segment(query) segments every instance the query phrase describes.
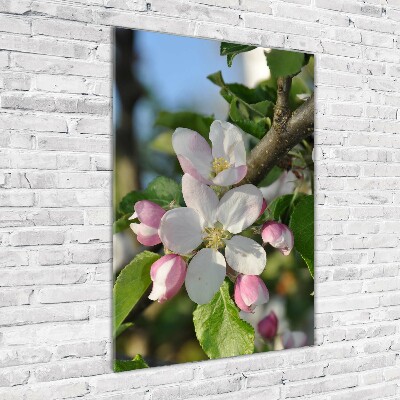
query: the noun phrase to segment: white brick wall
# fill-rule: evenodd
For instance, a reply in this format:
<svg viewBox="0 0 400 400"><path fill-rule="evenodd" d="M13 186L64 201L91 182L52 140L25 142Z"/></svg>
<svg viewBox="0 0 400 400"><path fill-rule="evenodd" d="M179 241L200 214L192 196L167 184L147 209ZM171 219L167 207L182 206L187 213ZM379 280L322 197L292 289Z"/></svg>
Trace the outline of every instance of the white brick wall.
<svg viewBox="0 0 400 400"><path fill-rule="evenodd" d="M0 266L0 398L6 400L113 399L266 399L352 400L400 399L400 166L400 0L183 0L0 0L0 132ZM317 170L315 340L315 347L120 374L111 373L112 348L111 343L111 119L112 25L316 52L316 166Z"/></svg>

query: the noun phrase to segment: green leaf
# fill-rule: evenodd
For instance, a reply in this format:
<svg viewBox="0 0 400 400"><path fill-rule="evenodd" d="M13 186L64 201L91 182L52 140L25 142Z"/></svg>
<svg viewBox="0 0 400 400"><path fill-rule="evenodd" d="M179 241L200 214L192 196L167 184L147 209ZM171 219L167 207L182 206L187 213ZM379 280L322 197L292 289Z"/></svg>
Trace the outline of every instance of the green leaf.
<svg viewBox="0 0 400 400"><path fill-rule="evenodd" d="M118 215L121 217L126 214L132 215L134 212L134 206L136 202L142 200L146 199L146 195L143 193L139 191L132 191L123 197L121 201L118 206Z"/></svg>
<svg viewBox="0 0 400 400"><path fill-rule="evenodd" d="M278 220L282 218L291 205L291 204L293 200L293 195L291 194L287 194L289 195L284 195L277 198L272 201L268 207L271 213L271 215L274 220Z"/></svg>
<svg viewBox="0 0 400 400"><path fill-rule="evenodd" d="M120 273L114 285L113 291L114 307L114 335L124 320L149 287L151 282L150 275L150 266L161 257L159 255L148 251L144 251L136 256Z"/></svg>
<svg viewBox="0 0 400 400"><path fill-rule="evenodd" d="M274 166L264 179L258 184L258 187L266 187L270 185L276 181L282 174L282 169L277 166Z"/></svg>
<svg viewBox="0 0 400 400"><path fill-rule="evenodd" d="M175 152L172 145L172 133L171 131L167 131L159 134L151 141L150 146L151 149L156 151L170 155L175 155Z"/></svg>
<svg viewBox="0 0 400 400"><path fill-rule="evenodd" d="M230 297L229 288L229 284L226 280L219 290L208 304L198 306L193 314L193 319L197 338L201 346L209 358L213 359L248 354L252 354L254 350L254 330L251 325L241 319L240 318L238 309Z"/></svg>
<svg viewBox="0 0 400 400"><path fill-rule="evenodd" d="M207 78L212 82L221 88L220 94L222 95L227 102L231 104L233 100L237 99L239 101L249 109L255 116L262 117L272 116L274 105L270 97L270 91L260 86L258 88L254 89L249 88L244 85L236 83L226 84L222 76L221 70L208 76Z"/></svg>
<svg viewBox="0 0 400 400"><path fill-rule="evenodd" d="M220 48L220 55L223 56L227 55L227 61L228 67L232 67L232 62L235 56L241 53L250 51L256 48L256 46L252 46L239 44L232 43L222 42Z"/></svg>
<svg viewBox="0 0 400 400"><path fill-rule="evenodd" d="M222 72L220 71L217 72L209 75L206 78L216 85L222 88L223 87L225 86L225 83L222 76Z"/></svg>
<svg viewBox="0 0 400 400"><path fill-rule="evenodd" d="M292 213L289 226L293 233L294 237L294 247L300 254L308 266L311 276L314 277L314 199L312 195L308 195L302 197L298 203L296 204Z"/></svg>
<svg viewBox="0 0 400 400"><path fill-rule="evenodd" d="M115 333L115 337L117 337L127 330L129 328L133 326L135 324L132 322L126 322L128 323L124 323L119 326Z"/></svg>
<svg viewBox="0 0 400 400"><path fill-rule="evenodd" d="M181 112L171 112L163 111L158 114L155 123L155 125L166 127L172 130L174 130L179 127L191 129L197 132L208 139L209 129L210 131L210 126L214 120L214 116L207 116L192 112L185 111Z"/></svg>
<svg viewBox="0 0 400 400"><path fill-rule="evenodd" d="M131 222L129 219L133 213L133 210L132 213L123 215L123 216L116 220L113 224L113 233L115 234L121 232L126 229L130 226Z"/></svg>
<svg viewBox="0 0 400 400"><path fill-rule="evenodd" d="M271 101L267 100L256 103L252 104L251 105L251 109L256 112L260 115L267 116L272 116L274 107L274 105Z"/></svg>
<svg viewBox="0 0 400 400"><path fill-rule="evenodd" d="M162 176L160 176L151 181L147 187L144 192L147 199L156 203L163 207L169 206L171 202L180 203L182 194L181 187L177 182L172 179Z"/></svg>
<svg viewBox="0 0 400 400"><path fill-rule="evenodd" d="M265 134L267 130L267 126L264 120L261 120L257 122L250 120L246 118L245 111L241 109L241 105L236 98L232 100L230 107L230 113L229 115L232 121L245 132L250 134L259 139L261 139Z"/></svg>
<svg viewBox="0 0 400 400"><path fill-rule="evenodd" d="M257 138L257 139L261 139L265 134L267 129L264 121L256 122L249 120L238 120L234 121L236 125L240 127L243 131L248 133Z"/></svg>
<svg viewBox="0 0 400 400"><path fill-rule="evenodd" d="M117 208L117 214L119 218L116 222L114 227L115 233L128 227L126 219L132 215L134 211L134 206L137 201L144 200L149 200L163 207L168 207L171 202L175 202L178 204L182 203L182 198L181 187L177 182L170 178L161 176L155 178L144 191L133 191L124 196ZM121 219L125 217L125 220Z"/></svg>
<svg viewBox="0 0 400 400"><path fill-rule="evenodd" d="M305 55L304 53L294 52L283 50L277 50L273 49L268 53L266 53L266 57L269 68L272 76L276 77L279 76L291 76L295 75L300 72L302 68L306 61Z"/></svg>
<svg viewBox="0 0 400 400"><path fill-rule="evenodd" d="M139 369L148 368L148 366L140 354L137 354L134 358L133 360L114 360L114 372L121 372L134 370Z"/></svg>

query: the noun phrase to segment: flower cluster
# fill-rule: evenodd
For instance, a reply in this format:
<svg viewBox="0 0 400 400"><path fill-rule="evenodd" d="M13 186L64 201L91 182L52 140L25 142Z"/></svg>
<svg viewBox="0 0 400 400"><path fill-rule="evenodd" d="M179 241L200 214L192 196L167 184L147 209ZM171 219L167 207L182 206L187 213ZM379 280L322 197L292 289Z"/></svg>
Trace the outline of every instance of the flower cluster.
<svg viewBox="0 0 400 400"><path fill-rule="evenodd" d="M151 266L152 291L148 298L163 302L177 294L184 281L189 298L198 304L208 303L219 289L227 274L235 280L234 298L237 305L242 311L252 312L255 306L267 302L269 298L268 291L260 276L266 265L266 252L260 244L248 237L249 229L264 212L267 205L260 190L255 186L248 183L234 188L247 174L245 143L242 130L227 122L215 121L211 124L209 136L212 146L197 132L182 128L176 129L173 135L172 144L184 174L182 180L182 192L186 207L176 207L166 211L158 205L146 200L137 202L131 219L137 219L140 223L132 223L131 227L140 243L151 246L162 243L166 254ZM264 243L268 243L287 256L293 247L293 234L284 224L268 220L259 230Z"/></svg>

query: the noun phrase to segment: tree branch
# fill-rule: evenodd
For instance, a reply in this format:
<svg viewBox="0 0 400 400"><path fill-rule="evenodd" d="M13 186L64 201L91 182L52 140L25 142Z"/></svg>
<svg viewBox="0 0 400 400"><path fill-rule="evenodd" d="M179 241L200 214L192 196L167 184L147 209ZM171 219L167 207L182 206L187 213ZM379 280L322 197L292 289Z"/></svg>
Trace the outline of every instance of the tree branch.
<svg viewBox="0 0 400 400"><path fill-rule="evenodd" d="M277 101L274 113L274 122L268 132L251 152L247 162L248 172L241 184L246 183L258 184L279 161L284 156L296 145L312 133L314 129L314 94L292 114L287 113L288 97L288 87L290 91L290 84L284 82L285 78L278 78L278 94Z"/></svg>

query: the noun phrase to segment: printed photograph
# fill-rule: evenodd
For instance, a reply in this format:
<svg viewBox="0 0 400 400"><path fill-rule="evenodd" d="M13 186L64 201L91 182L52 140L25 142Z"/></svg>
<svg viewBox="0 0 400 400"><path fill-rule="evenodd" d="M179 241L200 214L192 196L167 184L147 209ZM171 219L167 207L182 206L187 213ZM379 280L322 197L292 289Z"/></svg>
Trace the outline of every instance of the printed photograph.
<svg viewBox="0 0 400 400"><path fill-rule="evenodd" d="M304 53L136 30L116 29L114 40L113 118L114 140L113 235L113 331L115 372L312 346L314 337L314 55Z"/></svg>

